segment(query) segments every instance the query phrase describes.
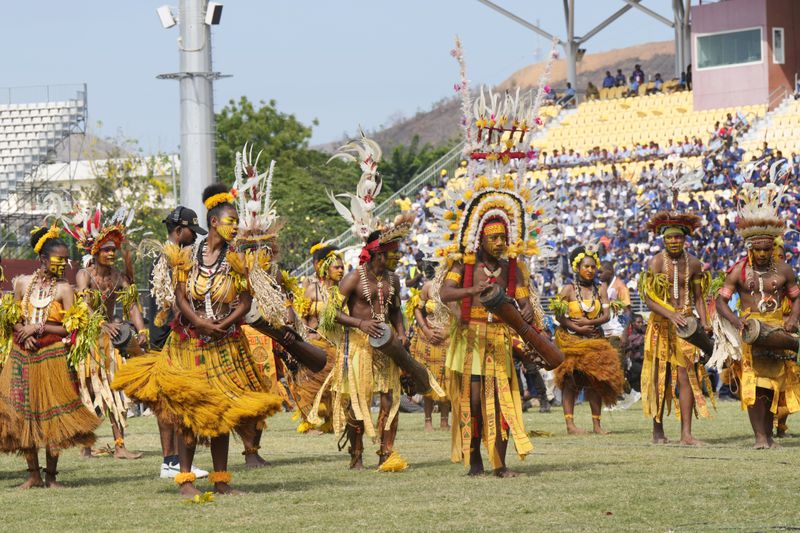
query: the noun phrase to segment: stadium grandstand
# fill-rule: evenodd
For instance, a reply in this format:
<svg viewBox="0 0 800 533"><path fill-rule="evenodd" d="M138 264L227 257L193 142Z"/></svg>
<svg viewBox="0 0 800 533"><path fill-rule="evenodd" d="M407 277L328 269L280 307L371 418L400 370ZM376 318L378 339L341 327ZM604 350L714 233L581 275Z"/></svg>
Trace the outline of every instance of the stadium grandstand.
<svg viewBox="0 0 800 533"><path fill-rule="evenodd" d="M550 243L559 251L560 259L533 266L535 280L546 300L571 275L564 261L569 249L579 242L594 238L604 244L603 259L617 262L617 271L633 291L634 308L643 309L634 289L645 262L656 249L641 227L652 211L667 205L669 199L658 180L665 175L703 170L703 182L694 190L680 194L682 207L697 211L704 219L704 228L690 245L709 271L721 272L744 250L733 233L735 187L743 181L746 166L753 162L755 171L763 171L770 163L782 159L791 166L790 210L797 214L800 195L800 113L796 78L800 65L800 51L787 45L794 41L800 10L784 0L726 0L691 6L690 50L683 61L676 61L675 77L668 80L649 80L631 85L626 75L620 86L606 87L592 95L578 93L573 104L543 108L544 125L531 144L539 157L525 171L527 179L544 180L549 194L562 205L556 241ZM461 159L462 144L458 144L445 156L377 208L379 216L408 203L419 208L417 243L427 240L426 230L429 211L449 179L458 178L466 164ZM800 262L797 231L786 237L787 261L798 269ZM421 258L415 245L411 245L402 263L412 265ZM345 232L335 240L343 247L353 243L351 236ZM310 262L296 270L302 275L311 271ZM619 65L620 69L631 69L635 65ZM691 74L690 60L698 65Z"/></svg>
<svg viewBox="0 0 800 533"><path fill-rule="evenodd" d="M88 113L86 84L0 88L0 157L0 216L3 222L0 234L0 245L5 247L4 256L20 256L27 245L25 239L34 225L39 224L47 212L44 198L56 189L45 174L36 174L39 167L54 160L58 152L71 142L74 134L85 134ZM61 194L69 194L69 187L57 187ZM65 154L72 154L71 146L66 147Z"/></svg>

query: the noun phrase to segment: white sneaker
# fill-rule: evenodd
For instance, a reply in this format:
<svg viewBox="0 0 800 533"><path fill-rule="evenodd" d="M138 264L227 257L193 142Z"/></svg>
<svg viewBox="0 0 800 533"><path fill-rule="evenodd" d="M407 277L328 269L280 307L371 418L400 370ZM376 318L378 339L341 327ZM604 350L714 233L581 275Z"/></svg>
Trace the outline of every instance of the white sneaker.
<svg viewBox="0 0 800 533"><path fill-rule="evenodd" d="M174 479L180 471L179 464L175 463L175 464L162 463L160 471L160 478L165 479Z"/></svg>
<svg viewBox="0 0 800 533"><path fill-rule="evenodd" d="M169 479L174 479L180 471L180 465L177 463L172 464L162 463L160 473L160 478ZM191 472L194 473L197 479L205 478L208 476L208 472L192 465Z"/></svg>
<svg viewBox="0 0 800 533"><path fill-rule="evenodd" d="M209 472L199 468L194 465L192 465L191 470L191 472L195 474L196 478L199 479L208 477Z"/></svg>

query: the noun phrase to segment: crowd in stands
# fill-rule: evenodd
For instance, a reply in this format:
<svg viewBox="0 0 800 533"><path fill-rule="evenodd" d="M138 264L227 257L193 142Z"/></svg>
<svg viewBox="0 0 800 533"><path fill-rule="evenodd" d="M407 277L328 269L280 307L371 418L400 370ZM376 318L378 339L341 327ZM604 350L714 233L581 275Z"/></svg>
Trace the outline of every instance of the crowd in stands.
<svg viewBox="0 0 800 533"><path fill-rule="evenodd" d="M697 138L671 142L665 148L653 143L637 144L632 150L597 148L584 154L563 148L550 154L542 152L533 167L548 169L545 184L546 193L560 205L555 239L547 243L556 249L559 257L537 267L534 279L544 297L552 297L572 275L566 258L573 247L591 240L601 243L601 260L615 262L618 275L634 290L649 258L660 250L660 243L645 231L644 224L655 211L671 207L672 198L662 181L667 175L699 170L687 168L680 158L699 155L703 172L701 182L691 191L680 195L679 209L697 212L705 222L695 237L688 240L690 250L714 273L722 272L744 255L744 247L734 232L736 187L744 181L744 151L734 139L749 126L743 118L728 116L724 124L715 124L707 144ZM772 162L783 160L790 164L789 195L785 200L790 220L796 220L800 194L800 154L791 153L788 157L765 142L759 152L752 156L755 168L751 170L761 176L752 178L757 184L764 179ZM414 270L422 257L418 245L430 239L424 230L425 220L431 216L429 208L436 199L438 187L426 186L411 201L420 214L416 242L407 248L401 274ZM797 231L786 235L786 261L795 268L800 267ZM631 162L649 160L637 174L630 170ZM663 159L658 169L654 159ZM442 186L449 176L442 176Z"/></svg>
<svg viewBox="0 0 800 533"><path fill-rule="evenodd" d="M610 97L633 97L643 94L647 95L670 91L691 90L692 83L691 74L691 65L688 65L687 70L681 73L680 78L667 83L658 72L648 82L647 77L640 64L636 64L630 75L627 78L621 69L617 69L616 74L612 75L611 71L607 70L600 89L590 80L584 92L584 98L588 100L599 99L615 95ZM566 107L576 106L577 102L576 91L568 81L562 94L552 89L548 94L549 102ZM621 89L618 91L611 91L615 89Z"/></svg>

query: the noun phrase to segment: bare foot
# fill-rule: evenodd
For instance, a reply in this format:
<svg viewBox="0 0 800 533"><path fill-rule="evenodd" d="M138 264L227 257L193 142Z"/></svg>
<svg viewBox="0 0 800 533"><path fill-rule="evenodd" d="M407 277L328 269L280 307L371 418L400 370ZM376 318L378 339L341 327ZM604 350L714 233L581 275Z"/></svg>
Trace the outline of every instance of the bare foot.
<svg viewBox="0 0 800 533"><path fill-rule="evenodd" d="M579 428L573 423L568 423L567 426L567 430L568 434L573 435L585 435L587 432L584 430Z"/></svg>
<svg viewBox="0 0 800 533"><path fill-rule="evenodd" d="M25 482L17 487L18 490L27 490L31 488L44 488L44 483L41 477L37 476L28 478Z"/></svg>
<svg viewBox="0 0 800 533"><path fill-rule="evenodd" d="M432 422L430 419L426 419L424 422L424 431L427 432L432 432L433 430Z"/></svg>
<svg viewBox="0 0 800 533"><path fill-rule="evenodd" d="M753 449L759 450L766 449L770 449L770 442L766 435L756 435L755 443Z"/></svg>
<svg viewBox="0 0 800 533"><path fill-rule="evenodd" d="M262 468L272 466L272 464L264 459L258 454L254 453L245 455L245 467L251 469Z"/></svg>
<svg viewBox="0 0 800 533"><path fill-rule="evenodd" d="M447 423L440 425L439 429L442 431L449 431L451 430L451 426L448 424Z"/></svg>
<svg viewBox="0 0 800 533"><path fill-rule="evenodd" d="M225 495L240 495L245 494L241 491L233 488L226 483L216 483L214 486L214 492L218 494Z"/></svg>
<svg viewBox="0 0 800 533"><path fill-rule="evenodd" d="M358 460L351 462L350 466L348 467L352 470L364 470L363 460L359 459Z"/></svg>
<svg viewBox="0 0 800 533"><path fill-rule="evenodd" d="M512 478L521 476L522 474L518 472L511 470L506 467L504 467L494 470L494 475L499 478Z"/></svg>
<svg viewBox="0 0 800 533"><path fill-rule="evenodd" d="M61 489L66 488L65 485L61 484L54 479L52 481L48 481L46 482L46 486L47 488L56 489Z"/></svg>
<svg viewBox="0 0 800 533"><path fill-rule="evenodd" d="M469 467L469 472L467 472L468 477L469 476L481 476L485 473L483 469L483 464L478 464L480 465L473 465Z"/></svg>
<svg viewBox="0 0 800 533"><path fill-rule="evenodd" d="M189 482L185 482L179 486L179 494L184 497L188 497L190 498L196 495L200 495L201 491L196 488L193 483Z"/></svg>
<svg viewBox="0 0 800 533"><path fill-rule="evenodd" d="M769 441L769 448L772 449L778 449L782 448L782 446L773 440L771 438Z"/></svg>
<svg viewBox="0 0 800 533"><path fill-rule="evenodd" d="M652 440L653 444L661 445L664 444L669 444L669 439L665 435L663 428L663 426L658 425L654 425L653 432L653 436Z"/></svg>
<svg viewBox="0 0 800 533"><path fill-rule="evenodd" d="M695 438L691 435L683 436L680 441L680 444L688 446L705 446L706 443Z"/></svg>
<svg viewBox="0 0 800 533"><path fill-rule="evenodd" d="M322 435L325 433L324 432L318 429L314 428L310 429L305 433L308 435L312 435L317 436Z"/></svg>
<svg viewBox="0 0 800 533"><path fill-rule="evenodd" d="M124 447L116 447L113 455L115 459L130 460L135 460L139 459L143 457L143 452L133 452L129 450L123 446Z"/></svg>
<svg viewBox="0 0 800 533"><path fill-rule="evenodd" d="M787 428L783 428L779 426L776 431L776 438L786 438L791 436L788 432Z"/></svg>
<svg viewBox="0 0 800 533"><path fill-rule="evenodd" d="M594 434L603 435L607 435L611 433L611 432L604 430L601 426L599 422L595 422L593 425L593 432Z"/></svg>
<svg viewBox="0 0 800 533"><path fill-rule="evenodd" d="M479 444L471 450L470 457L470 468L468 474L470 476L477 476L485 474L484 467L482 457L480 451Z"/></svg>

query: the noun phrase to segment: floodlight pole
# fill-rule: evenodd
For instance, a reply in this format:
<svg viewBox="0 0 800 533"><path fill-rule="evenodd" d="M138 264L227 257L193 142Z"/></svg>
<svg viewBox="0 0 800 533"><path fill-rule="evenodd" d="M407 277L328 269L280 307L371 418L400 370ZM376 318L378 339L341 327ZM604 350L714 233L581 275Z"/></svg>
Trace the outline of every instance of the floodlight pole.
<svg viewBox="0 0 800 533"><path fill-rule="evenodd" d="M202 200L202 190L216 180L215 155L215 119L213 101L213 81L224 76L212 71L211 27L205 21L208 0L180 0L178 10L180 72L160 75L158 79L176 79L180 85L181 132L180 155L181 160L180 183L180 204L196 211L202 220L205 212Z"/></svg>

